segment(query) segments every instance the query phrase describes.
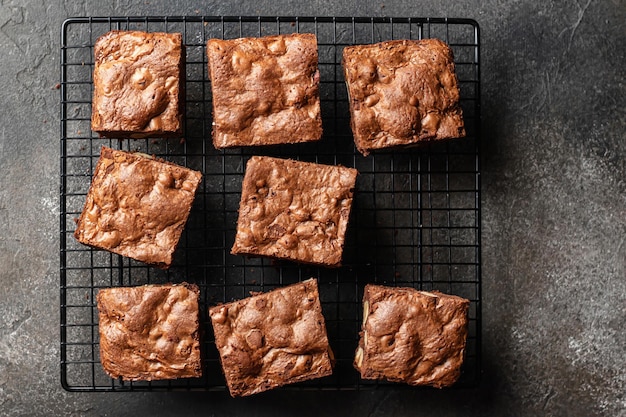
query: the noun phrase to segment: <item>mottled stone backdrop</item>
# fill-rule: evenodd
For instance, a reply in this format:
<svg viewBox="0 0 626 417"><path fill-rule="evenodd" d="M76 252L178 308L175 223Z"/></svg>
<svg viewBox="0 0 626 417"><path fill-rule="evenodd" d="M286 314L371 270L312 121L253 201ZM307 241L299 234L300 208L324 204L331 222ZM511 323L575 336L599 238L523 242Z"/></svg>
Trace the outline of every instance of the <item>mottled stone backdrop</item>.
<svg viewBox="0 0 626 417"><path fill-rule="evenodd" d="M0 7L0 256L0 415L16 416L185 415L235 416L303 415L438 416L626 416L626 404L626 106L626 3L621 0L545 2L494 1L441 3L398 1L265 1L252 2L190 1L6 1ZM71 16L147 15L261 15L468 17L478 21L482 31L482 184L483 382L479 388L442 390L392 389L369 392L274 392L248 399L231 400L225 393L190 393L102 394L68 393L61 388L59 360L59 50L61 21Z"/></svg>

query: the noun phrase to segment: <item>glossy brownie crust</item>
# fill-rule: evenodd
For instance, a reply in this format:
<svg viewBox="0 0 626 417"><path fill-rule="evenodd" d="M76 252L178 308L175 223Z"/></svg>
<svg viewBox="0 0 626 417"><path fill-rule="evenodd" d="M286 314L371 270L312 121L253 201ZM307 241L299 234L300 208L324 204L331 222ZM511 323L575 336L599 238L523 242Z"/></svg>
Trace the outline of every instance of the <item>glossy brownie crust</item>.
<svg viewBox="0 0 626 417"><path fill-rule="evenodd" d="M163 268L168 268L172 262L173 255L188 217L197 188L201 180L201 176L199 172L142 154L115 150L102 146L100 157L95 170L84 208L78 220L74 235L81 243L106 250Z"/></svg>
<svg viewBox="0 0 626 417"><path fill-rule="evenodd" d="M184 51L181 33L149 33L138 31L111 31L98 38L94 46L95 60L93 79L94 89L92 111L92 130L105 137L128 137L181 136L183 127Z"/></svg>
<svg viewBox="0 0 626 417"><path fill-rule="evenodd" d="M248 162L243 182L236 238L230 253L263 256L331 267L340 267L357 173L355 169L338 166L334 166L269 157L254 156Z"/></svg>
<svg viewBox="0 0 626 417"><path fill-rule="evenodd" d="M210 39L207 43L207 51L213 103L213 143L217 149L237 146L266 145L315 141L321 139L322 131L319 92L319 79L317 45L316 37L312 34L291 34L254 38L242 38L230 40Z"/></svg>
<svg viewBox="0 0 626 417"><path fill-rule="evenodd" d="M412 288L395 288L376 285L366 285L363 300L363 324L360 341L355 356L354 365L364 379L381 379L413 385L430 385L438 388L450 386L458 380L464 358L467 334L469 300L456 296L435 292L418 291Z"/></svg>
<svg viewBox="0 0 626 417"><path fill-rule="evenodd" d="M105 372L112 377L130 381L143 380L155 380L194 377L200 377L202 373L200 355L198 306L199 290L195 284L181 284L150 285L135 287L120 287L101 289L97 295L97 303L99 314L100 359Z"/></svg>
<svg viewBox="0 0 626 417"><path fill-rule="evenodd" d="M455 138L465 136L464 124L459 100L460 96L451 49L442 41L435 39L418 40L397 40L368 45L347 46L343 52L343 67L349 95L351 124L357 149L365 155L376 149L416 144L422 141Z"/></svg>
<svg viewBox="0 0 626 417"><path fill-rule="evenodd" d="M219 351L224 373L232 397L247 396L289 384L330 375L332 371L332 354L329 346L319 298L317 282L314 278L309 280L231 303L212 307L209 311L215 335L215 342Z"/></svg>

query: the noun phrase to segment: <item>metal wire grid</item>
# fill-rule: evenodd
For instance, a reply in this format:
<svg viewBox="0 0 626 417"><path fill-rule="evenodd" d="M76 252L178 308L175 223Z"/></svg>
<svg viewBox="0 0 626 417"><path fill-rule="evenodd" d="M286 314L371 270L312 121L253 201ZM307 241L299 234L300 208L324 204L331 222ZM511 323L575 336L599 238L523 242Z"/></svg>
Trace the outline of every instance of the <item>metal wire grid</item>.
<svg viewBox="0 0 626 417"><path fill-rule="evenodd" d="M480 117L479 28L476 22L466 19L286 17L94 17L68 19L63 23L61 38L61 132L60 243L61 378L64 389L76 391L224 390L225 386L207 312L209 306L242 298L252 291L265 291L316 276L330 340L337 362L333 376L288 387L292 389L365 389L389 384L361 380L351 365L361 323L361 301L364 285L371 282L453 293L470 299L470 325L466 359L458 386L476 386L480 377L481 306L480 269ZM320 89L324 134L320 143L233 149L216 152L211 143L211 92L205 52L206 39L257 36L293 32L309 32L317 34L321 80ZM350 128L347 96L341 66L342 48L348 45L406 38L417 39L436 37L448 42L454 51L468 138L460 140L429 144L410 150L378 151L365 158L355 151ZM229 250L234 240L241 183L246 160L255 153L355 167L359 173L342 266L338 269L327 269L230 255ZM79 216L102 145L148 153L202 171L204 177L170 271L162 271L124 257L82 246L73 237L75 219ZM93 58L93 45L98 36L112 29L181 32L186 48L186 110L184 139L102 139L90 129ZM201 324L204 377L197 379L130 383L111 379L102 371L99 359L98 323L95 296L102 287L185 281L197 283L201 290Z"/></svg>

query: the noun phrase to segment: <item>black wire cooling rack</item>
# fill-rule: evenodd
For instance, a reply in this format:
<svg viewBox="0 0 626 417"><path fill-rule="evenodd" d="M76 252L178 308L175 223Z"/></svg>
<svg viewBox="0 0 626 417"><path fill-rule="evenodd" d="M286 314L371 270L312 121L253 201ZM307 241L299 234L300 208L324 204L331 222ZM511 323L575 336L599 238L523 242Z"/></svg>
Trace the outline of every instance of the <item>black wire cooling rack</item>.
<svg viewBox="0 0 626 417"><path fill-rule="evenodd" d="M312 277L317 277L330 343L338 362L332 377L296 384L288 389L367 389L389 384L362 381L351 365L361 324L361 302L364 284L372 282L446 292L470 298L470 321L466 360L457 386L473 386L479 382L481 365L480 124L479 26L473 20L423 18L239 17L138 17L72 18L63 22L61 35L60 286L61 378L64 389L75 391L225 390L225 386L207 312L209 306L246 297L252 291L265 291ZM307 31L317 35L319 49L320 89L324 134L320 143L234 149L216 151L211 142L211 86L208 80L205 46L208 38L232 38ZM349 123L348 100L341 67L342 50L345 46L394 39L441 38L453 47L467 134L467 138L429 144L409 150L377 151L365 158L355 151ZM329 269L229 255L234 240L241 183L246 160L255 153L358 168L359 174L341 269ZM82 210L101 145L151 154L201 171L204 176L171 269L165 272L123 257L81 245L74 238L75 220ZM94 42L99 36L112 29L181 32L186 46L186 110L184 139L102 139L90 130ZM101 368L99 357L98 318L95 297L100 288L183 281L195 283L201 288L201 322L204 377L197 379L129 383L109 378Z"/></svg>

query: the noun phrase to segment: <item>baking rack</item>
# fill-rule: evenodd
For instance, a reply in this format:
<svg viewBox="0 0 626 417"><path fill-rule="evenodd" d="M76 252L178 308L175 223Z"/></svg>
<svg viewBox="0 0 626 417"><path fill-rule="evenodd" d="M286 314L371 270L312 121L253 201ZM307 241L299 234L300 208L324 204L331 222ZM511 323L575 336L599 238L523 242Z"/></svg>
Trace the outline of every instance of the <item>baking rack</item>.
<svg viewBox="0 0 626 417"><path fill-rule="evenodd" d="M226 390L207 312L209 306L246 297L253 291L266 291L312 277L317 278L330 343L337 360L333 376L282 388L287 389L358 390L402 385L361 380L352 363L361 323L361 300L365 283L412 287L422 290L438 290L470 299L468 345L458 387L476 386L481 379L480 65L479 25L473 20L442 18L281 17L192 17L84 17L65 20L61 29L60 248L60 365L62 387L75 391ZM258 36L306 31L317 35L321 79L320 90L324 135L319 143L215 150L211 142L211 93L205 49L207 39ZM340 62L344 46L394 39L439 38L449 43L454 53L467 134L465 139L428 143L410 150L376 151L364 158L355 149L349 123L348 99ZM359 173L341 269L330 269L230 255L235 232L243 171L249 156L260 154L355 167ZM201 171L204 175L171 269L163 271L123 257L81 245L74 238L75 220L81 212L101 146L151 154ZM93 58L93 45L99 36L112 29L172 32L181 32L186 49L185 139L103 139L90 130ZM107 377L99 362L98 318L95 297L100 288L184 281L195 283L201 288L200 311L204 377L197 379L129 383Z"/></svg>

